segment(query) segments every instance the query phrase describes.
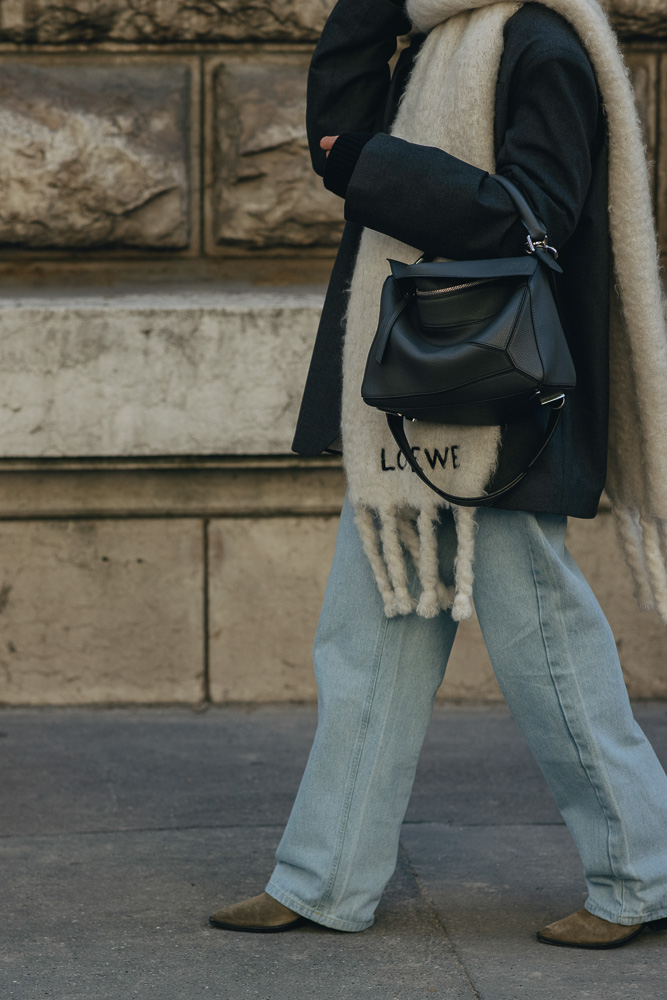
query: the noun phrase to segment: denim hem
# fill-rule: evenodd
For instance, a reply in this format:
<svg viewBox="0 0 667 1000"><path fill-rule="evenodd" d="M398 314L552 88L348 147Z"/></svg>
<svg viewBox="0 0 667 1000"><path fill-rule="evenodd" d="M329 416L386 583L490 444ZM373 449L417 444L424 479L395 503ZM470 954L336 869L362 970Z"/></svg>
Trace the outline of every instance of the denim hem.
<svg viewBox="0 0 667 1000"><path fill-rule="evenodd" d="M309 919L328 928L346 932L359 932L369 928L374 922L374 918L366 922L356 922L329 916L305 904L289 893L282 890L270 881L266 887L265 892L283 905Z"/></svg>
<svg viewBox="0 0 667 1000"><path fill-rule="evenodd" d="M586 901L585 908L591 914L621 926L628 926L663 919L667 916L667 906L651 911L647 914L632 916L619 916L597 906L589 901Z"/></svg>

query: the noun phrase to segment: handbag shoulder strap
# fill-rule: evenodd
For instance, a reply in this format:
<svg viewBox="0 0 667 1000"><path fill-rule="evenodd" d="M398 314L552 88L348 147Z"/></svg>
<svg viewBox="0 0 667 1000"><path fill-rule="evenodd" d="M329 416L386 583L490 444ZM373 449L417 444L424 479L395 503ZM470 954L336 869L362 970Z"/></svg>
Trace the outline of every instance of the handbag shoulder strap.
<svg viewBox="0 0 667 1000"><path fill-rule="evenodd" d="M471 507L489 505L515 487L526 475L540 457L553 437L559 423L565 398L563 394L548 403L550 410L549 420L541 444L524 470L509 483L490 493L485 493L477 497L463 497L448 493L437 487L428 477L418 462L405 433L404 419L402 415L390 413L385 414L388 426L397 444L414 473L441 498L458 506Z"/></svg>
<svg viewBox="0 0 667 1000"><path fill-rule="evenodd" d="M509 195L515 206L520 216L528 235L527 243L529 252L533 253L541 249L550 252L555 260L558 256L557 250L547 244L548 237L544 224L539 221L522 192L507 178L499 174L494 174L493 177Z"/></svg>

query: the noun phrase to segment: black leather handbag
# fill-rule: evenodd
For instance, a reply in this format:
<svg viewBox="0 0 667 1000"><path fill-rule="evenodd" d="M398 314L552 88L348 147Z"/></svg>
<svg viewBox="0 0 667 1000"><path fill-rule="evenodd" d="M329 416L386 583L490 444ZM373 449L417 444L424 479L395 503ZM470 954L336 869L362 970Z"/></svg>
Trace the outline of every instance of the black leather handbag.
<svg viewBox="0 0 667 1000"><path fill-rule="evenodd" d="M389 429L415 474L445 500L463 506L488 505L517 485L539 458L555 433L567 392L575 387L575 370L560 319L555 296L555 274L562 273L555 250L547 244L547 234L520 191L506 178L494 175L513 200L527 231L527 253L521 257L451 262L420 262L410 265L390 260L391 273L382 286L379 326L370 351L362 385L364 402L386 412ZM539 448L519 475L502 487L478 497L461 497L441 491L428 478L416 459L405 432L404 419L450 424L475 425L501 425L538 406L550 406L549 420Z"/></svg>

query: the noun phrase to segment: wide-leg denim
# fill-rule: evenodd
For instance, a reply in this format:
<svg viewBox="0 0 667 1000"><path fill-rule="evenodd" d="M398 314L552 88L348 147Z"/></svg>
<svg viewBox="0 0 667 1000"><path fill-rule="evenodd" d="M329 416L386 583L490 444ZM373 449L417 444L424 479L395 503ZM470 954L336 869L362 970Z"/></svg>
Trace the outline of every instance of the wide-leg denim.
<svg viewBox="0 0 667 1000"><path fill-rule="evenodd" d="M667 777L631 711L611 630L592 592L565 546L566 517L482 508L478 512L474 599L481 628L502 692L543 773L580 852L589 893L586 908L600 917L625 925L667 916ZM277 852L277 865L266 891L289 908L324 925L344 931L360 931L372 924L374 911L396 863L400 833L426 728L457 630L448 612L429 620L412 615L387 619L355 526L351 506L346 499L314 649L314 661L319 693L319 721L313 747L289 822ZM451 582L456 540L451 513L444 512L439 534L443 580Z"/></svg>

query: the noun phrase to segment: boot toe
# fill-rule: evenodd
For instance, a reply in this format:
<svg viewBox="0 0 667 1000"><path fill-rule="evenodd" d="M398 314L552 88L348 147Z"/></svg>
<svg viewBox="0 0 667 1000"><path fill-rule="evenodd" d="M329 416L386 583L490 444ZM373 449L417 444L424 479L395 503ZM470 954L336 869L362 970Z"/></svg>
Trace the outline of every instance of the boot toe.
<svg viewBox="0 0 667 1000"><path fill-rule="evenodd" d="M263 933L273 933L288 930L305 923L307 920L265 893L262 894L217 910L209 918L210 924L216 927L229 930Z"/></svg>
<svg viewBox="0 0 667 1000"><path fill-rule="evenodd" d="M538 940L543 943L568 947L575 947L595 949L605 949L617 947L628 942L638 935L644 926L644 922L627 926L614 923L595 916L584 908L571 915L548 925L537 933Z"/></svg>

